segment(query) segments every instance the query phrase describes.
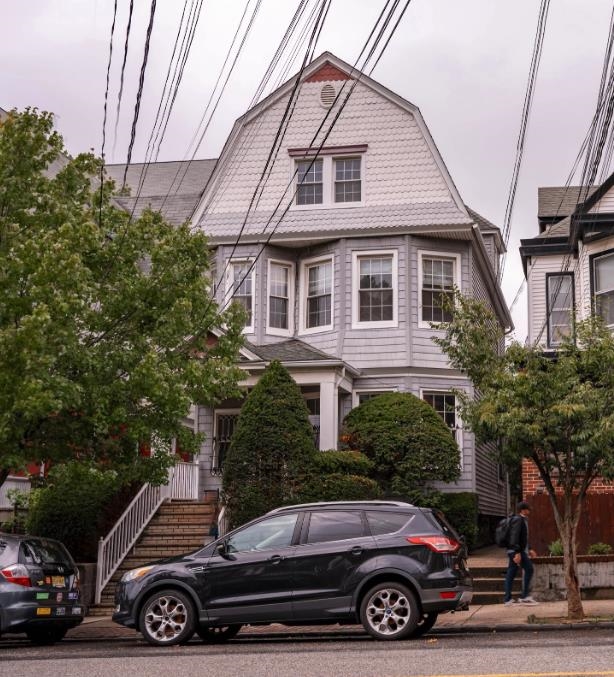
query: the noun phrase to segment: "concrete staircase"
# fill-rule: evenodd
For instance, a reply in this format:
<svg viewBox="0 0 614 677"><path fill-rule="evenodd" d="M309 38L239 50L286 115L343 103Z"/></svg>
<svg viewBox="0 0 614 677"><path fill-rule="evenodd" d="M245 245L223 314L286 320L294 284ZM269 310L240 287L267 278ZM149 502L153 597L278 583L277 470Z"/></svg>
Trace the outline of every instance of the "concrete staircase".
<svg viewBox="0 0 614 677"><path fill-rule="evenodd" d="M205 502L174 500L173 501L162 504L143 532L135 545L103 590L100 604L89 609L90 615L109 615L114 605L115 586L126 571L163 558L179 555L196 550L212 540L211 530L216 518L216 502Z"/></svg>
<svg viewBox="0 0 614 677"><path fill-rule="evenodd" d="M507 557L503 549L496 547L489 547L475 552L470 555L468 563L473 579L474 593L472 605L500 604L503 602L504 590L504 582L507 566ZM521 591L521 572L519 572L514 582L512 590L514 597L518 597Z"/></svg>

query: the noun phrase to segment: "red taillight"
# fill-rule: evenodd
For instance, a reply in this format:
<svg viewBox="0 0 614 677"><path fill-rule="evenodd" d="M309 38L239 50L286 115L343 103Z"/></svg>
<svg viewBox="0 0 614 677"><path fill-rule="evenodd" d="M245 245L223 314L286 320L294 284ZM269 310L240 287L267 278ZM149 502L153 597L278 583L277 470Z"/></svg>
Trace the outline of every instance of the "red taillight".
<svg viewBox="0 0 614 677"><path fill-rule="evenodd" d="M0 571L2 575L8 582L27 587L32 587L32 585L28 570L22 565L17 564L5 568Z"/></svg>
<svg viewBox="0 0 614 677"><path fill-rule="evenodd" d="M423 535L419 536L409 536L405 538L410 544L417 545L423 545L435 552L441 553L454 552L460 548L460 543L453 539L444 536L434 535Z"/></svg>
<svg viewBox="0 0 614 677"><path fill-rule="evenodd" d="M454 599L457 597L458 593L450 591L445 591L439 593L441 599Z"/></svg>

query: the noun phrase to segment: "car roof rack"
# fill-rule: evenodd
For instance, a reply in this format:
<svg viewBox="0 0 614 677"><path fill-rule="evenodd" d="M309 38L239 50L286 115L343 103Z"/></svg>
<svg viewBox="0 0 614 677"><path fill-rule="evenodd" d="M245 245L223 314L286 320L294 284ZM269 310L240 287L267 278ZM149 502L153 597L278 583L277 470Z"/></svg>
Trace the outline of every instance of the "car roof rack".
<svg viewBox="0 0 614 677"><path fill-rule="evenodd" d="M392 500L351 500L347 501L336 501L316 502L284 506L271 510L265 514L269 515L289 510L317 507L346 507L358 506L381 507L393 507L414 508L415 506L409 503L400 501Z"/></svg>

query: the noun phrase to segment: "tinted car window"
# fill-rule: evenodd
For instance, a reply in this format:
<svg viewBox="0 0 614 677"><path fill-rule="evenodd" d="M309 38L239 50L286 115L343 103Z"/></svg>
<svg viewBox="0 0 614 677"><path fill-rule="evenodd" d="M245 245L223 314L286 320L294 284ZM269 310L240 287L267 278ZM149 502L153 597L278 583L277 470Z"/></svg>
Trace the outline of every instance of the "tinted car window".
<svg viewBox="0 0 614 677"><path fill-rule="evenodd" d="M287 514L266 519L249 526L234 534L227 541L227 548L229 552L251 551L287 547L291 545L298 514Z"/></svg>
<svg viewBox="0 0 614 677"><path fill-rule="evenodd" d="M311 513L307 538L307 543L317 543L355 538L365 535L364 528L360 511L335 511L317 512Z"/></svg>
<svg viewBox="0 0 614 677"><path fill-rule="evenodd" d="M455 539L455 540L459 538L455 530L449 523L441 512L437 511L433 511L432 513L426 513L426 515L430 516L432 519L446 536Z"/></svg>
<svg viewBox="0 0 614 677"><path fill-rule="evenodd" d="M400 513L377 511L366 511L367 520L373 536L392 533L396 532L409 522L412 516L405 513Z"/></svg>
<svg viewBox="0 0 614 677"><path fill-rule="evenodd" d="M19 561L24 564L34 564L39 566L47 564L59 564L72 566L70 557L64 547L60 544L45 540L27 540L22 542L20 546Z"/></svg>

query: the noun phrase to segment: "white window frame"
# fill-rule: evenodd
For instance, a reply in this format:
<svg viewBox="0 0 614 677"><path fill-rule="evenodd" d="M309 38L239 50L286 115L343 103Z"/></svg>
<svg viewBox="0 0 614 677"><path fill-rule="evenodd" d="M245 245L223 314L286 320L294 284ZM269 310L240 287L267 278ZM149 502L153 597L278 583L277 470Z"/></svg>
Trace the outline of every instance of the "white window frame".
<svg viewBox="0 0 614 677"><path fill-rule="evenodd" d="M294 332L294 308L295 304L294 300L295 268L293 263L275 259L268 259L267 276L267 325L266 330L268 334L282 336L291 336ZM271 298L271 286L272 276L271 272L273 266L278 266L285 267L288 271L288 307L287 311L288 317L288 327L285 329L271 326L270 320L271 306L270 300Z"/></svg>
<svg viewBox="0 0 614 677"><path fill-rule="evenodd" d="M556 273L546 274L545 284L546 288L547 333L547 343L548 347L559 348L564 341L555 339L555 330L559 327L564 326L568 328L568 332L567 336L571 336L573 329L573 317L575 313L575 278L573 272ZM570 308L554 308L551 300L560 301L561 295L562 282L556 282L563 279L570 279ZM553 313L567 311L567 325L553 324ZM556 291L557 293L554 299L551 299L551 291ZM558 291L551 286L559 284Z"/></svg>
<svg viewBox="0 0 614 677"><path fill-rule="evenodd" d="M352 253L352 327L353 329L398 327L398 250L394 249L387 249L385 250L354 250ZM388 257L392 259L392 278L393 282L392 291L393 295L392 308L393 316L392 320L370 321L360 321L360 259L367 258L375 258L378 257Z"/></svg>
<svg viewBox="0 0 614 677"><path fill-rule="evenodd" d="M454 253L438 251L424 250L418 250L418 257L418 326L421 328L431 329L431 322L422 320L423 312L422 296L423 288L423 260L426 258L431 258L443 260L452 260L454 263L454 284L457 289L461 290L461 255L458 253Z"/></svg>
<svg viewBox="0 0 614 677"><path fill-rule="evenodd" d="M234 267L235 264L246 264L250 267L255 259L251 258L238 258L229 260L226 275L225 307L227 307L233 302L233 293L235 282L234 276L235 272ZM251 323L243 328L243 333L254 333L255 329L255 314L256 266L251 269Z"/></svg>
<svg viewBox="0 0 614 677"><path fill-rule="evenodd" d="M458 409L458 399L454 392L449 389L441 388L420 387L420 399L431 406L424 398L424 394L431 394L450 395L454 397L455 407L455 424L453 436L460 450L460 466L462 471L463 465L463 428L462 421ZM439 412L433 408L436 412L439 416Z"/></svg>
<svg viewBox="0 0 614 677"><path fill-rule="evenodd" d="M595 314L598 314L597 309L597 301L599 296L604 295L610 295L614 290L614 284L612 287L601 290L597 290L597 267L599 259L605 259L614 257L614 251L610 250L602 253L596 254L591 257L591 265L592 269L590 272L592 278L593 306ZM606 325L610 329L614 328L614 324L611 323ZM605 318L603 318L603 319L605 323Z"/></svg>
<svg viewBox="0 0 614 677"><path fill-rule="evenodd" d="M336 154L321 154L316 159L322 161L322 203L302 205L296 203L298 176L297 166L299 162L310 162L314 157L291 157L291 170L290 168L292 191L292 210L307 210L327 208L342 209L363 206L365 202L365 188L366 184L365 177L365 152L343 152ZM361 200L350 202L335 202L335 160L360 159Z"/></svg>
<svg viewBox="0 0 614 677"><path fill-rule="evenodd" d="M328 255L307 259L301 262L300 277L300 294L299 298L300 326L300 332L305 335L324 332L333 330L334 324L335 300L335 266L334 255ZM307 309L308 287L309 283L308 278L308 270L315 265L329 262L331 265L331 320L330 324L313 327L307 327Z"/></svg>

